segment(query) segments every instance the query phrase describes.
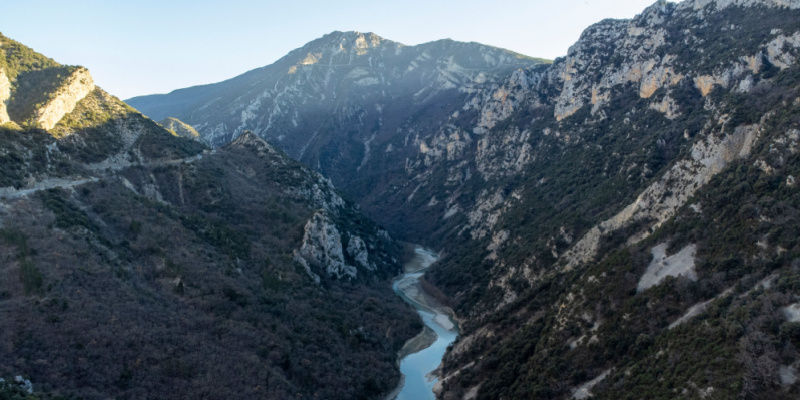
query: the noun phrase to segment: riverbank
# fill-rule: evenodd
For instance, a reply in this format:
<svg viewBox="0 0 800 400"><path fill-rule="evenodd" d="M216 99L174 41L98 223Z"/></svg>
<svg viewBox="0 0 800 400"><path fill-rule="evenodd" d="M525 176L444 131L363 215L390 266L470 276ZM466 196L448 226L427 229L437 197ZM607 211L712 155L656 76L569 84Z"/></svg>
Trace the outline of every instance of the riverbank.
<svg viewBox="0 0 800 400"><path fill-rule="evenodd" d="M420 247L414 247L414 256L404 267L406 272L394 280L393 287L395 293L415 308L426 326L420 334L406 342L398 355L401 372L403 376L397 389L390 394L387 399L403 400L408 399L434 399L433 386L438 380L438 369L446 349L458 335L458 326L454 321L452 310L442 304L433 296L425 291L420 281L426 269L438 259L436 254Z"/></svg>

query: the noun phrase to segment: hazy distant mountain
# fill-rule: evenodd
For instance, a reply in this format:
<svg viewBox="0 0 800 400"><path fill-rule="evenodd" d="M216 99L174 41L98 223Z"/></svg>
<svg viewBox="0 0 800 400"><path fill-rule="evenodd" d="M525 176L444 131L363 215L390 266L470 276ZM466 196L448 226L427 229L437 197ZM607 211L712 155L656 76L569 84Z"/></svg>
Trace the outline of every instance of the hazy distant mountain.
<svg viewBox="0 0 800 400"><path fill-rule="evenodd" d="M313 147L319 147L314 138L334 134L333 128L346 126L352 132L344 138L358 142L364 152L364 141L372 141L372 135L384 136L395 133L393 129L409 116L432 106L452 107L455 95L470 92L476 86L497 81L516 69L533 65L540 61L501 49L479 44L442 40L415 46L405 46L370 33L348 32L333 32L296 49L273 64L253 70L224 82L176 90L168 94L135 97L126 101L153 119L176 117L196 127L203 137L214 145L224 144L245 130L251 130L259 136L276 141L293 157L299 158Z"/></svg>
<svg viewBox="0 0 800 400"><path fill-rule="evenodd" d="M226 143L246 129L270 141L294 158L314 167L340 185L357 181L367 182L376 177L382 179L387 169L401 169L408 152L406 145L418 140L418 136L460 110L466 98L480 88L495 84L517 69L539 64L543 61L485 45L444 40L413 46L405 46L370 33L334 32L291 52L273 64L219 83L176 90L169 94L135 97L127 102L153 118L176 117L195 127L204 140L216 146Z"/></svg>

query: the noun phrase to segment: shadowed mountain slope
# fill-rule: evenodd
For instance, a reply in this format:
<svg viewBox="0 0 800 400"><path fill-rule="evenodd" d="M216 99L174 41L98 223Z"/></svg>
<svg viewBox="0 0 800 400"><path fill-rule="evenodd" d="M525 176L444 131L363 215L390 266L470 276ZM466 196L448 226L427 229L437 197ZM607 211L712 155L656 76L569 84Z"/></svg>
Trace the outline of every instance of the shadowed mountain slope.
<svg viewBox="0 0 800 400"><path fill-rule="evenodd" d="M404 250L381 228L361 214L355 204L341 197L328 180L298 163L253 134L245 132L229 145L213 150L195 140L180 137L93 85L87 69L62 66L1 35L0 62L10 95L2 99L10 117L0 127L0 297L0 360L0 376L8 379L19 374L30 380L37 395L89 398L379 398L397 385L396 354L405 341L422 328L415 314L392 293L388 280L399 272Z"/></svg>

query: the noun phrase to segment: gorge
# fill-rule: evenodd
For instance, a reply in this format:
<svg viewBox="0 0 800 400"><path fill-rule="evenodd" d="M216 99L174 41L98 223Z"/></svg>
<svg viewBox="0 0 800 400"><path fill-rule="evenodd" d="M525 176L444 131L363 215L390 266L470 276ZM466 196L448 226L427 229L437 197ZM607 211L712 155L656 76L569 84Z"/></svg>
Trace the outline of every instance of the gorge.
<svg viewBox="0 0 800 400"><path fill-rule="evenodd" d="M37 393L98 398L168 397L168 393L207 398L416 398L394 389L421 390L439 399L798 398L800 361L800 191L800 0L686 0L677 3L658 1L630 20L604 20L588 27L564 57L548 61L485 45L444 40L409 47L368 32L333 32L291 52L277 62L218 83L120 101L96 86L85 68L62 66L3 36L0 49L0 274L0 319L8 322L0 337L1 378L25 375ZM404 267L408 242L421 244L412 254L421 265Z"/></svg>

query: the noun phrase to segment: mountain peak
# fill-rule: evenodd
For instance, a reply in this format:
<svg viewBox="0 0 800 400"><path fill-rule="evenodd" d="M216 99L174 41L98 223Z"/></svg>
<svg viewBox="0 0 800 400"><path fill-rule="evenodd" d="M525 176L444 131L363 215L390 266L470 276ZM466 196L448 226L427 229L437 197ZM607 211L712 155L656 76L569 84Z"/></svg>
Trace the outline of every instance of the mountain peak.
<svg viewBox="0 0 800 400"><path fill-rule="evenodd" d="M244 132L231 142L229 146L233 148L250 148L255 150L258 154L263 155L270 153L277 153L273 146L271 145L265 140L258 136L250 130L245 130Z"/></svg>
<svg viewBox="0 0 800 400"><path fill-rule="evenodd" d="M359 55L363 54L369 49L381 47L389 45L400 45L398 43L385 39L380 36L370 32L363 33L356 31L334 31L322 37L307 44L303 49L318 49L322 50L327 49L333 50L334 53L355 51Z"/></svg>
<svg viewBox="0 0 800 400"><path fill-rule="evenodd" d="M376 34L371 32L349 31L337 31L339 30L326 34L321 38L330 38L350 40L365 39L365 40L374 41L380 42L386 40L382 37Z"/></svg>

